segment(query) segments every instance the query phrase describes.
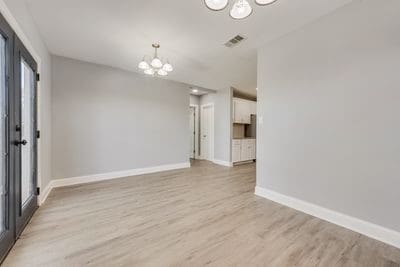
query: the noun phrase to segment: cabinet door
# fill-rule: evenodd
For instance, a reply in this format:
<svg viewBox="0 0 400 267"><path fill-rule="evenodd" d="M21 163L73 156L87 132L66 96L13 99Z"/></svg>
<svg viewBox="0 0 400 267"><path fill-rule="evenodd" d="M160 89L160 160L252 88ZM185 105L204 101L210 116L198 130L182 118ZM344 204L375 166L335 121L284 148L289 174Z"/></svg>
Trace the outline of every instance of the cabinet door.
<svg viewBox="0 0 400 267"><path fill-rule="evenodd" d="M255 114L253 115L257 114L257 102L253 101L251 101L250 104L251 108L250 110L250 114Z"/></svg>
<svg viewBox="0 0 400 267"><path fill-rule="evenodd" d="M239 123L243 123L244 117L245 108L242 101L240 100L236 100L236 122Z"/></svg>
<svg viewBox="0 0 400 267"><path fill-rule="evenodd" d="M246 124L250 124L251 122L251 114L256 114L256 102L237 98L236 97L233 101L233 122L235 123Z"/></svg>
<svg viewBox="0 0 400 267"><path fill-rule="evenodd" d="M249 124L251 123L250 112L251 106L250 108L249 101L245 100L241 100L239 101L238 102L238 110L240 118L240 122L244 124Z"/></svg>
<svg viewBox="0 0 400 267"><path fill-rule="evenodd" d="M243 116L242 123L247 124L251 124L251 106L249 101L247 101L243 103L243 114L242 112Z"/></svg>
<svg viewBox="0 0 400 267"><path fill-rule="evenodd" d="M240 112L239 101L235 99L233 101L233 122L236 123L241 123L240 118L241 120L240 116Z"/></svg>
<svg viewBox="0 0 400 267"><path fill-rule="evenodd" d="M250 139L249 142L250 149L249 154L249 156L251 160L256 159L256 140L254 139Z"/></svg>
<svg viewBox="0 0 400 267"><path fill-rule="evenodd" d="M249 160L250 155L249 154L249 147L248 140L242 140L241 153L241 161L245 161Z"/></svg>
<svg viewBox="0 0 400 267"><path fill-rule="evenodd" d="M232 162L240 162L241 160L241 140L233 140L232 145Z"/></svg>

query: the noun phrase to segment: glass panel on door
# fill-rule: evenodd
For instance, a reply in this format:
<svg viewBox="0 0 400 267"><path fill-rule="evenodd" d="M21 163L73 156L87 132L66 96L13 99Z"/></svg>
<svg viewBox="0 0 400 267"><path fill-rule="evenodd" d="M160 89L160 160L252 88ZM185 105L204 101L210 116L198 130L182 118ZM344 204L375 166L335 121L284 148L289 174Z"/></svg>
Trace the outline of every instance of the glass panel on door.
<svg viewBox="0 0 400 267"><path fill-rule="evenodd" d="M7 126L6 122L7 118L6 116L7 112L6 77L6 41L3 36L0 36L0 236L6 228L7 194L7 158Z"/></svg>
<svg viewBox="0 0 400 267"><path fill-rule="evenodd" d="M35 146L34 148L35 138L35 127L34 123L35 113L34 109L35 105L34 90L35 92L35 73L24 59L21 58L21 145L21 199L22 209L31 198L35 196L34 187L34 160Z"/></svg>

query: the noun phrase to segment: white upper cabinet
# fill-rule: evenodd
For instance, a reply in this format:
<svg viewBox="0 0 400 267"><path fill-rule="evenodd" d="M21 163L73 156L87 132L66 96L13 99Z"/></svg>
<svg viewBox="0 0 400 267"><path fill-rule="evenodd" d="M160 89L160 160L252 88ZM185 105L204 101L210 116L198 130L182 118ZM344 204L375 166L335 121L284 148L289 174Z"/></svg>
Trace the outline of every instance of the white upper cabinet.
<svg viewBox="0 0 400 267"><path fill-rule="evenodd" d="M256 102L242 99L238 98L234 98L233 101L233 122L235 123L246 124L250 124L251 122L251 116L252 114L256 114Z"/></svg>
<svg viewBox="0 0 400 267"><path fill-rule="evenodd" d="M257 102L253 101L250 101L250 108L251 106L250 110L250 114L252 115L256 115L257 113Z"/></svg>

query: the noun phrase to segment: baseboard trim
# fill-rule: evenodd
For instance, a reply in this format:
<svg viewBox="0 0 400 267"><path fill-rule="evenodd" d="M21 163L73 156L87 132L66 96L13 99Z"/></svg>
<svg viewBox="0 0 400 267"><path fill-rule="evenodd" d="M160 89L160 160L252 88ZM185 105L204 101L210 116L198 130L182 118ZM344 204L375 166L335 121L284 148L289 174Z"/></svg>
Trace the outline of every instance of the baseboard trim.
<svg viewBox="0 0 400 267"><path fill-rule="evenodd" d="M231 162L220 160L216 159L215 158L212 162L218 165L229 167L233 167L233 163Z"/></svg>
<svg viewBox="0 0 400 267"><path fill-rule="evenodd" d="M46 200L50 193L53 188L53 181L50 181L48 184L42 191L38 198L38 205L41 206Z"/></svg>
<svg viewBox="0 0 400 267"><path fill-rule="evenodd" d="M334 211L311 203L288 196L263 188L256 186L255 191L256 195L270 200L308 214L351 230L380 241L386 243L395 247L400 248L400 232L395 231L357 218Z"/></svg>
<svg viewBox="0 0 400 267"><path fill-rule="evenodd" d="M76 177L67 178L51 180L50 182L43 192L39 197L39 205L42 205L45 201L53 188L63 187L82 184L90 183L121 178L132 176L155 173L160 172L179 169L190 168L190 162L186 162L182 163L156 166L136 169L122 171L112 172L100 174L91 175Z"/></svg>
<svg viewBox="0 0 400 267"><path fill-rule="evenodd" d="M234 161L233 166L246 165L244 164L254 163L254 160L247 160L249 161L243 161L235 162Z"/></svg>
<svg viewBox="0 0 400 267"><path fill-rule="evenodd" d="M74 185L95 182L114 179L132 176L147 174L165 171L172 170L181 169L190 167L189 161L184 163L172 164L167 165L163 165L151 167L141 168L129 170L113 172L76 177L67 178L59 179L52 180L53 184L53 187L61 187Z"/></svg>

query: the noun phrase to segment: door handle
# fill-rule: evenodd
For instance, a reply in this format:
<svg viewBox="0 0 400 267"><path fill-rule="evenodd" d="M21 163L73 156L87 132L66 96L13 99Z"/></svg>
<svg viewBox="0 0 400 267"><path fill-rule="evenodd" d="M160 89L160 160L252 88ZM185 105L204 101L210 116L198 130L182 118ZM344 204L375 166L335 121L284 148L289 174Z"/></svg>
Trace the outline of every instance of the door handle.
<svg viewBox="0 0 400 267"><path fill-rule="evenodd" d="M23 145L25 146L28 142L26 140L23 140L19 141L15 141L14 143L16 146Z"/></svg>

